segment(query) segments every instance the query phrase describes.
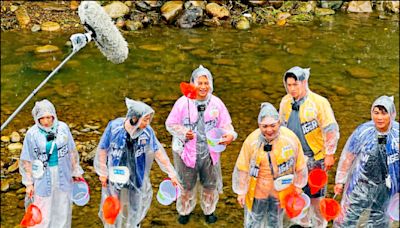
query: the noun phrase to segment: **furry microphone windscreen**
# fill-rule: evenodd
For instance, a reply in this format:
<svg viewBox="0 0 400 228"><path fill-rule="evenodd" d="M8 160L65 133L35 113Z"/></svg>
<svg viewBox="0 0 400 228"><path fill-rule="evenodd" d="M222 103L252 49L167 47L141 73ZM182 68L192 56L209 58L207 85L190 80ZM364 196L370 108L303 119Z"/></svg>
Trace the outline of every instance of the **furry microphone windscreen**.
<svg viewBox="0 0 400 228"><path fill-rule="evenodd" d="M116 64L121 63L125 61L127 57L129 52L127 43L117 28L112 21L111 18L97 2L93 1L82 1L78 9L78 14L80 18L81 22L84 26L87 32L92 32L92 36L97 46L106 58L110 61Z"/></svg>

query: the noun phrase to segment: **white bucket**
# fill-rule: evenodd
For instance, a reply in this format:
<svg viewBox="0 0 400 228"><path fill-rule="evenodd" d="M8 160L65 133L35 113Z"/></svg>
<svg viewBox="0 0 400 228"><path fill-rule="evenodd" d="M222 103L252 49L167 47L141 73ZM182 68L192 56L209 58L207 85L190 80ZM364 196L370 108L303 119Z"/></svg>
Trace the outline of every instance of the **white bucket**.
<svg viewBox="0 0 400 228"><path fill-rule="evenodd" d="M179 187L175 187L172 182L171 180L167 179L160 183L159 189L157 195L157 199L159 203L166 206L169 205L175 201L180 195L180 191Z"/></svg>
<svg viewBox="0 0 400 228"><path fill-rule="evenodd" d="M222 137L225 133L225 130L220 128L214 128L212 129L206 133L207 141L208 144L211 148L213 152L217 152L218 153L223 151L226 149L226 145L220 144L218 143L222 141Z"/></svg>
<svg viewBox="0 0 400 228"><path fill-rule="evenodd" d="M390 201L388 207L387 212L390 218L395 221L399 221L399 193L398 193L394 195Z"/></svg>
<svg viewBox="0 0 400 228"><path fill-rule="evenodd" d="M75 204L79 206L83 206L87 204L90 198L89 187L86 181L82 179L83 180L76 181L75 180L73 184L72 195L72 200Z"/></svg>
<svg viewBox="0 0 400 228"><path fill-rule="evenodd" d="M299 223L301 219L305 217L307 214L309 210L311 201L308 195L304 193L302 193L301 196L305 201L305 205L300 214L297 216L291 219L293 221L297 223Z"/></svg>

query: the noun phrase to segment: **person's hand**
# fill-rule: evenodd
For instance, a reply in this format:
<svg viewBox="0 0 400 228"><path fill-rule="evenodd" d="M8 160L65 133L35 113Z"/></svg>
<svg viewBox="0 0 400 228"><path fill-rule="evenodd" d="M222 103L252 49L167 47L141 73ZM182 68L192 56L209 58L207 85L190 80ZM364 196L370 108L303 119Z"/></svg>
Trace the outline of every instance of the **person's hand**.
<svg viewBox="0 0 400 228"><path fill-rule="evenodd" d="M191 140L193 139L195 135L192 130L189 130L186 134L186 139Z"/></svg>
<svg viewBox="0 0 400 228"><path fill-rule="evenodd" d="M336 184L334 187L334 193L338 195L342 194L344 185L342 184Z"/></svg>
<svg viewBox="0 0 400 228"><path fill-rule="evenodd" d="M176 176L175 176L171 178L171 180L174 186L176 186L180 188L180 190L183 190L183 188L178 179Z"/></svg>
<svg viewBox="0 0 400 228"><path fill-rule="evenodd" d="M107 181L108 177L106 176L99 176L99 180L101 181L102 187L107 187Z"/></svg>
<svg viewBox="0 0 400 228"><path fill-rule="evenodd" d="M238 195L237 200L240 206L243 208L245 204L245 199L246 195L244 194L242 195Z"/></svg>
<svg viewBox="0 0 400 228"><path fill-rule="evenodd" d="M33 185L30 185L26 186L26 194L31 198L33 196L34 192L34 186Z"/></svg>
<svg viewBox="0 0 400 228"><path fill-rule="evenodd" d="M325 155L324 164L325 164L325 168L327 171L331 169L333 167L335 160L333 153L332 155Z"/></svg>
<svg viewBox="0 0 400 228"><path fill-rule="evenodd" d="M232 142L234 138L232 134L224 134L222 137L222 139L219 143L219 144L228 145Z"/></svg>

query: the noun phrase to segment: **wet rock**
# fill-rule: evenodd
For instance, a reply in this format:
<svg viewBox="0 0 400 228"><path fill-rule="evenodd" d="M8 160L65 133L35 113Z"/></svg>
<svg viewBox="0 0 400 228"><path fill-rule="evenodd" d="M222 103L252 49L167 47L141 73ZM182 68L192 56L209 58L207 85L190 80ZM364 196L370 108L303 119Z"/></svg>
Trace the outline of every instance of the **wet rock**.
<svg viewBox="0 0 400 228"><path fill-rule="evenodd" d="M148 1L140 1L136 3L136 8L139 9L139 10L144 12L149 11L152 9L150 5L146 3Z"/></svg>
<svg viewBox="0 0 400 228"><path fill-rule="evenodd" d="M161 51L165 49L165 46L157 44L147 44L139 46L139 48L152 51Z"/></svg>
<svg viewBox="0 0 400 228"><path fill-rule="evenodd" d="M48 21L41 24L41 30L44 31L56 31L60 30L61 27L60 26L57 22Z"/></svg>
<svg viewBox="0 0 400 228"><path fill-rule="evenodd" d="M372 12L372 3L369 1L350 1L347 10L348 12L359 13L368 13Z"/></svg>
<svg viewBox="0 0 400 228"><path fill-rule="evenodd" d="M133 21L130 20L126 21L125 27L126 27L128 31L135 31L143 28L144 27L142 23L143 22L137 21Z"/></svg>
<svg viewBox="0 0 400 228"><path fill-rule="evenodd" d="M352 77L357 78L372 78L378 76L370 70L366 68L355 66L357 67L352 67L348 69L346 69L347 73L349 73Z"/></svg>
<svg viewBox="0 0 400 228"><path fill-rule="evenodd" d="M218 5L217 3L210 3L206 5L206 10L207 14L212 15L210 16L215 17L219 19L225 19L229 17L230 17L230 13L228 9L226 7Z"/></svg>
<svg viewBox="0 0 400 228"><path fill-rule="evenodd" d="M162 6L162 2L164 1L158 0L148 0L143 2L145 2L145 3L149 5L149 6L153 8L157 8Z"/></svg>
<svg viewBox="0 0 400 228"><path fill-rule="evenodd" d="M70 1L70 9L73 10L77 10L79 6L79 2L74 0Z"/></svg>
<svg viewBox="0 0 400 228"><path fill-rule="evenodd" d="M12 132L10 136L11 140L11 142L15 143L20 141L21 139L21 137L18 132Z"/></svg>
<svg viewBox="0 0 400 228"><path fill-rule="evenodd" d="M14 11L18 10L19 7L15 5L11 5L10 7L10 11L12 12L16 12Z"/></svg>
<svg viewBox="0 0 400 228"><path fill-rule="evenodd" d="M121 17L119 17L116 21L115 25L119 28L121 28L125 26L125 20Z"/></svg>
<svg viewBox="0 0 400 228"><path fill-rule="evenodd" d="M4 179L2 179L1 182L1 192L7 192L10 186L8 181Z"/></svg>
<svg viewBox="0 0 400 228"><path fill-rule="evenodd" d="M304 14L313 13L316 7L317 3L316 1L309 1L305 2L301 2L297 5L296 9L294 9L290 12L293 14Z"/></svg>
<svg viewBox="0 0 400 228"><path fill-rule="evenodd" d="M315 11L315 15L318 16L332 15L335 14L335 11L331 9L321 8L316 8Z"/></svg>
<svg viewBox="0 0 400 228"><path fill-rule="evenodd" d="M58 85L54 87L54 89L58 95L63 96L61 97L66 97L73 96L73 95L78 93L80 88L78 84L74 83L68 83L70 84L62 85Z"/></svg>
<svg viewBox="0 0 400 228"><path fill-rule="evenodd" d="M34 24L31 29L32 32L37 32L41 30L41 29L40 25L36 24Z"/></svg>
<svg viewBox="0 0 400 228"><path fill-rule="evenodd" d="M168 23L172 23L182 11L183 9L183 2L181 1L167 1L169 2L165 2L164 4L161 8L161 12L162 16Z"/></svg>
<svg viewBox="0 0 400 228"><path fill-rule="evenodd" d="M242 16L238 21L234 22L234 25L236 29L242 30L246 30L250 28L250 24L249 20L245 17Z"/></svg>
<svg viewBox="0 0 400 228"><path fill-rule="evenodd" d="M210 19L205 18L207 19L204 19L203 24L209 27L216 27L221 26L221 23L219 19L215 17L214 17Z"/></svg>
<svg viewBox="0 0 400 228"><path fill-rule="evenodd" d="M94 125L84 124L83 126L86 128L88 128L92 130L96 130L100 128L100 125Z"/></svg>
<svg viewBox="0 0 400 228"><path fill-rule="evenodd" d="M22 28L26 28L26 27L30 22L31 19L30 18L26 9L22 7L20 8L15 12L16 14L17 20L19 24L20 27Z"/></svg>
<svg viewBox="0 0 400 228"><path fill-rule="evenodd" d="M276 18L279 20L286 19L290 17L292 15L288 12L281 12L277 14Z"/></svg>
<svg viewBox="0 0 400 228"><path fill-rule="evenodd" d="M284 1L282 0L269 0L268 2L273 8L278 9L282 6Z"/></svg>
<svg viewBox="0 0 400 228"><path fill-rule="evenodd" d="M115 1L103 7L105 11L111 18L115 18L122 17L128 13L129 11L129 7L123 3L119 1Z"/></svg>
<svg viewBox="0 0 400 228"><path fill-rule="evenodd" d="M44 10L49 11L60 11L60 12L68 10L68 8L62 5L58 4L54 2L40 2L36 4Z"/></svg>
<svg viewBox="0 0 400 228"><path fill-rule="evenodd" d="M6 142L6 143L10 142L10 137L8 136L1 136L1 142Z"/></svg>
<svg viewBox="0 0 400 228"><path fill-rule="evenodd" d="M400 1L384 1L383 5L385 10L389 12L395 13L399 13L400 7Z"/></svg>
<svg viewBox="0 0 400 228"><path fill-rule="evenodd" d="M344 1L338 0L321 0L321 2L320 3L322 8L334 9L334 10L338 9L342 6L343 2Z"/></svg>
<svg viewBox="0 0 400 228"><path fill-rule="evenodd" d="M192 7L192 8L184 10L184 12L179 18L177 21L178 26L181 28L191 28L198 25L202 23L203 19L203 10L199 7Z"/></svg>
<svg viewBox="0 0 400 228"><path fill-rule="evenodd" d="M186 1L184 5L185 7L185 9L189 9L195 7L199 7L203 10L205 10L206 4L204 1Z"/></svg>
<svg viewBox="0 0 400 228"><path fill-rule="evenodd" d="M281 10L283 12L287 12L293 9L296 4L296 1L284 1L280 8L278 9Z"/></svg>
<svg viewBox="0 0 400 228"><path fill-rule="evenodd" d="M8 167L7 172L9 173L16 172L14 171L18 170L19 166L19 159L17 159L12 165ZM22 149L22 144L21 147Z"/></svg>
<svg viewBox="0 0 400 228"><path fill-rule="evenodd" d="M279 26L284 26L286 24L287 20L285 19L280 19L275 23Z"/></svg>
<svg viewBox="0 0 400 228"><path fill-rule="evenodd" d="M52 45L45 45L43 46L38 47L35 49L35 53L37 54L44 53L56 52L61 50L56 46Z"/></svg>
<svg viewBox="0 0 400 228"><path fill-rule="evenodd" d="M22 134L25 134L27 130L24 128L20 129L17 131Z"/></svg>
<svg viewBox="0 0 400 228"><path fill-rule="evenodd" d="M37 61L32 63L31 68L35 70L42 71L50 72L54 70L60 63L60 61L56 60L40 60L42 61Z"/></svg>
<svg viewBox="0 0 400 228"><path fill-rule="evenodd" d="M10 152L18 151L22 149L22 144L20 143L12 143L7 146L9 147L7 147Z"/></svg>
<svg viewBox="0 0 400 228"><path fill-rule="evenodd" d="M289 23L300 23L309 22L313 20L313 16L309 14L297 14L299 15L294 15L292 16L288 19Z"/></svg>

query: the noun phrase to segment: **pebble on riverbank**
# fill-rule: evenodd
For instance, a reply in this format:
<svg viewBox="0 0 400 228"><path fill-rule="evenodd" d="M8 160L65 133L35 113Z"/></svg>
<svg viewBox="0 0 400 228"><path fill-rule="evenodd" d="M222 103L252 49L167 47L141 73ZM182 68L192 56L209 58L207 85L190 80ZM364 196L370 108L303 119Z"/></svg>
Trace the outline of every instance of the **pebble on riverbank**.
<svg viewBox="0 0 400 228"><path fill-rule="evenodd" d="M254 24L275 24L282 26L288 23L303 23L311 21L320 16L333 15L338 10L350 13L370 13L377 10L381 16L387 14L398 14L400 10L400 1L352 1L340 0L330 1L326 0L312 1L231 1L224 0L216 1L133 1L100 1L105 10L123 30L134 31L152 25L168 24L182 28L191 28L197 26L231 26L238 29L248 29ZM23 1L1 1L1 27L2 31L9 30L28 29L33 32L44 31L56 31L74 28L82 29L77 11L80 1L39 2Z"/></svg>

